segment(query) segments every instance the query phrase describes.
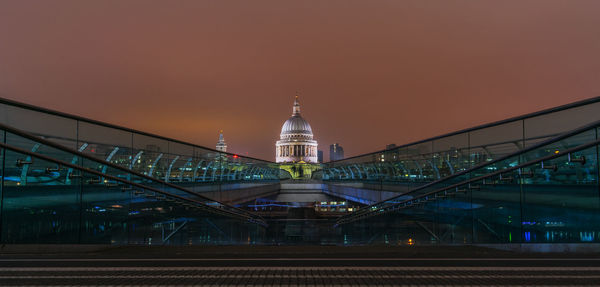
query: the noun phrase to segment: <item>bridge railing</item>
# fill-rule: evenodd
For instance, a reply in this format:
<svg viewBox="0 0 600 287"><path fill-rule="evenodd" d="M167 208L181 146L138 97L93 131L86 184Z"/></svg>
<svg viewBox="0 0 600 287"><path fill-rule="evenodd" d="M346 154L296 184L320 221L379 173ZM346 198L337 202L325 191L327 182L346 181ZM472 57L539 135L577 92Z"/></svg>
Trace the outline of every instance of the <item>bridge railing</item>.
<svg viewBox="0 0 600 287"><path fill-rule="evenodd" d="M451 175L522 150L584 125L600 120L600 97L598 97L522 116L484 125L389 149L336 161L325 163L319 177L331 182L374 182L406 185L404 191ZM519 159L511 164L518 164L527 158ZM400 129L409 130L411 126L407 125Z"/></svg>
<svg viewBox="0 0 600 287"><path fill-rule="evenodd" d="M408 197L386 205L371 207L368 212L340 218L338 223L349 244L379 243L398 244L421 244L442 243L446 244L485 243L600 243L599 229L600 215L599 156L600 140L597 135L600 130L596 128L594 138L567 149L482 175L472 174L467 180L428 192Z"/></svg>
<svg viewBox="0 0 600 287"><path fill-rule="evenodd" d="M277 164L259 159L223 152L177 140L55 111L0 98L0 123L32 134L99 159L104 160L146 175L172 183L206 183L251 181L252 182L270 182L279 180L280 172Z"/></svg>
<svg viewBox="0 0 600 287"><path fill-rule="evenodd" d="M71 154L72 162L64 161L52 157L64 150L47 154L40 150L33 152L3 142L12 135L2 132L0 147L3 168L0 172L2 180L0 242L17 244L34 243L135 244L153 245L162 244L247 244L247 240L260 242L265 222L259 217L199 196L182 195L182 188L134 173L118 167L76 154Z"/></svg>
<svg viewBox="0 0 600 287"><path fill-rule="evenodd" d="M157 188L175 195L192 199L208 206L212 206L239 216L246 217L251 220L263 222L261 218L241 209L236 208L207 197L202 194L175 184L137 172L114 163L95 158L91 155L76 151L61 145L38 137L17 129L0 124L0 130L2 143L8 146L29 152L38 156L47 157L59 162L63 162L93 171L102 174L92 182L98 184L113 185L112 181L103 176L108 175L146 186ZM54 185L58 184L69 185L76 185L79 183L73 180L74 172L74 167L64 168L63 163L51 166L45 166L30 160L30 156L24 158L12 157L7 153L2 159L3 168L2 187L17 186L23 187L31 184L44 185Z"/></svg>
<svg viewBox="0 0 600 287"><path fill-rule="evenodd" d="M525 162L552 154L557 154L571 148L596 140L598 136L597 134L600 121L584 126L543 142L536 144L516 153L498 158L492 161L479 164L479 165L464 171L459 172L441 179L425 184L406 192L401 193L397 196L375 203L352 214L346 217L357 217L364 213L368 213L374 210L398 203L410 198L415 197L468 180L474 177L479 177L516 166L521 162Z"/></svg>

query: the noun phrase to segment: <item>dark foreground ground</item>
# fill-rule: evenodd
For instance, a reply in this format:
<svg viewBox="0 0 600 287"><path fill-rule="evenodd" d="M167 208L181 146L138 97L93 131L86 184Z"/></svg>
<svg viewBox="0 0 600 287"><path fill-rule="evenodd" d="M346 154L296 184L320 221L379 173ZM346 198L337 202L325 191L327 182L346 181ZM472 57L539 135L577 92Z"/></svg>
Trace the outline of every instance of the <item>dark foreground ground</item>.
<svg viewBox="0 0 600 287"><path fill-rule="evenodd" d="M1 246L0 251L0 286L223 286L566 286L600 286L600 257L598 253L522 253L467 246L427 247L421 246L387 247L287 246L247 247L110 247L88 246Z"/></svg>

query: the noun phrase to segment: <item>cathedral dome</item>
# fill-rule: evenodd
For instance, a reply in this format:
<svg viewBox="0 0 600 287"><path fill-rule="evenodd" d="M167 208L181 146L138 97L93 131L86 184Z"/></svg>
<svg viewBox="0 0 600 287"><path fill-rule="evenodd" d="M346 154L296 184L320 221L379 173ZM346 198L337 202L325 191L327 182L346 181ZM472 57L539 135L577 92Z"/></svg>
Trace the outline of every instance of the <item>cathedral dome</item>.
<svg viewBox="0 0 600 287"><path fill-rule="evenodd" d="M285 122L282 127L281 134L282 136L287 135L297 134L312 135L312 131L311 127L308 122L303 119L300 115L294 115Z"/></svg>

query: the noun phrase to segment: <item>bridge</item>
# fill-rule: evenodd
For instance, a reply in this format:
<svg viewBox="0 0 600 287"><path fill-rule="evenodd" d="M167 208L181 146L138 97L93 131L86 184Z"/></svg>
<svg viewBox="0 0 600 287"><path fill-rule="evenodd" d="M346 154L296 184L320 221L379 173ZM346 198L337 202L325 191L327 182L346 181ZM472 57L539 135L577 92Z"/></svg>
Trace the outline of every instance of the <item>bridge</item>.
<svg viewBox="0 0 600 287"><path fill-rule="evenodd" d="M0 242L8 244L209 245L279 245L298 244L321 245L449 245L474 244L504 248L513 244L535 244L549 250L600 243L600 198L598 156L600 117L600 97L468 129L397 147L323 164L311 179L295 180L274 162L227 153L164 137L0 98L0 147L1 155Z"/></svg>

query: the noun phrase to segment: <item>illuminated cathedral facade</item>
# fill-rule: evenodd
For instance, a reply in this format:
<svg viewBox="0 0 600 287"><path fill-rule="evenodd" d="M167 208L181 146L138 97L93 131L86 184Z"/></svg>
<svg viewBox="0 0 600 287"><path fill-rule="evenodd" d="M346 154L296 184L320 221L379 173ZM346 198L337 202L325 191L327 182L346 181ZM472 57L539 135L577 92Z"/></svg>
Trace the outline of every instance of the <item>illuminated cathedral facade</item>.
<svg viewBox="0 0 600 287"><path fill-rule="evenodd" d="M293 107L293 112L290 118L283 124L280 135L280 139L276 143L276 163L318 163L317 152L317 142L313 138L313 133L311 127L307 121L300 116L300 105L298 100L298 96L296 96Z"/></svg>

